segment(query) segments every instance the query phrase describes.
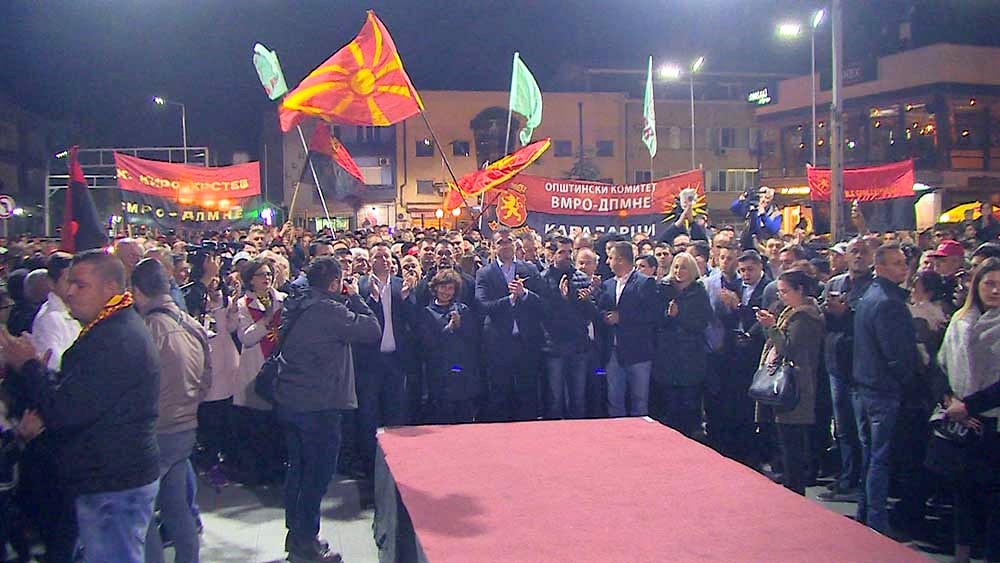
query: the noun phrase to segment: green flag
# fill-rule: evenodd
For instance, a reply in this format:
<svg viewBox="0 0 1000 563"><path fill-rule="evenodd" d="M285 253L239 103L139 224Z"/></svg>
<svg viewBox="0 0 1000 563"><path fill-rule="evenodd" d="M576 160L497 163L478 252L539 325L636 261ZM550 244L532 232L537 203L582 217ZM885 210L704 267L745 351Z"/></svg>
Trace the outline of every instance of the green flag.
<svg viewBox="0 0 1000 563"><path fill-rule="evenodd" d="M526 119L525 127L520 131L519 136L522 145L526 145L530 142L533 130L540 125L542 117L542 96L539 88L533 76L527 67L521 60L518 52L514 52L510 98L510 110L523 115Z"/></svg>
<svg viewBox="0 0 1000 563"><path fill-rule="evenodd" d="M267 94L272 101L280 99L288 90L276 53L269 50L258 42L254 47L253 52L253 62L261 82Z"/></svg>
<svg viewBox="0 0 1000 563"><path fill-rule="evenodd" d="M657 150L655 115L653 92L652 67L652 55L649 58L647 79L645 89L643 112L643 120L642 139L649 151L651 159L655 157Z"/></svg>

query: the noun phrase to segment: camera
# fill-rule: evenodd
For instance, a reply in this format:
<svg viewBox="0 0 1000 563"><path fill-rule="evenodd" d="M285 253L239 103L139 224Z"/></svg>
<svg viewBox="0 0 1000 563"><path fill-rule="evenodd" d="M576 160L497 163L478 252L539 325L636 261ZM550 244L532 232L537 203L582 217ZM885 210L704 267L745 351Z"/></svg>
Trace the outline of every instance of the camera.
<svg viewBox="0 0 1000 563"><path fill-rule="evenodd" d="M757 188L747 188L743 194L744 202L745 200L746 218L749 220L752 216L756 214L759 207L759 192Z"/></svg>

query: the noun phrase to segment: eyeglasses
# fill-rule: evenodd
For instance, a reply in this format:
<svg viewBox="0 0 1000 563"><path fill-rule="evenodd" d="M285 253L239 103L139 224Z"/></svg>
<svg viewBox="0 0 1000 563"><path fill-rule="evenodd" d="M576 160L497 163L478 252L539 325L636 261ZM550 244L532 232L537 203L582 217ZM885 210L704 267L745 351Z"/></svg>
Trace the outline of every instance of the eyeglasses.
<svg viewBox="0 0 1000 563"><path fill-rule="evenodd" d="M273 278L274 276L273 272L267 271L261 271L263 272L259 272L255 273L252 277L254 278L263 277L269 277Z"/></svg>

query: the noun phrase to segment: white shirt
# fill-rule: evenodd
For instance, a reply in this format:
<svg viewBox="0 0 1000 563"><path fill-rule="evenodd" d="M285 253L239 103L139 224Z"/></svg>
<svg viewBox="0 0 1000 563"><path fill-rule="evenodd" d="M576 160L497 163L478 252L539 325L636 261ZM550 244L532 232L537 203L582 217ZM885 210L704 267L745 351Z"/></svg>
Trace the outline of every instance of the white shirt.
<svg viewBox="0 0 1000 563"><path fill-rule="evenodd" d="M632 275L635 271L637 270L633 269L624 276L615 278L616 282L616 305L617 305L626 286L628 281Z"/></svg>
<svg viewBox="0 0 1000 563"><path fill-rule="evenodd" d="M389 353L396 351L396 345L394 337L392 315L392 306L391 277L387 276L386 281L378 280L382 283L380 295L376 298L381 303L384 318L380 352Z"/></svg>
<svg viewBox="0 0 1000 563"><path fill-rule="evenodd" d="M62 354L75 342L82 328L79 322L70 315L68 308L61 298L53 292L50 292L47 300L40 308L33 321L31 333L31 340L37 350L42 354L51 349L52 355L49 360L47 367L53 370L60 370Z"/></svg>
<svg viewBox="0 0 1000 563"><path fill-rule="evenodd" d="M497 262L501 272L508 284L514 281L516 274L516 263L512 260L509 266L505 266L498 258ZM519 328L515 319L513 323L512 335L519 335ZM512 306L516 305L516 298L511 294L510 299Z"/></svg>

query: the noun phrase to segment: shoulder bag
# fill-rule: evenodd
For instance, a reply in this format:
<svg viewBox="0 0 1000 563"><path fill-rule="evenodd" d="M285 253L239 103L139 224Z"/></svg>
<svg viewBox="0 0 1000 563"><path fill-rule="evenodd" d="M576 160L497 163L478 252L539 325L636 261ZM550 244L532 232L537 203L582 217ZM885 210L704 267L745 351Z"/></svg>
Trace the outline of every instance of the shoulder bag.
<svg viewBox="0 0 1000 563"><path fill-rule="evenodd" d="M778 361L762 365L755 373L748 391L748 396L757 402L771 407L780 412L793 410L799 404L799 392L796 379L796 368L793 362L780 358Z"/></svg>
<svg viewBox="0 0 1000 563"><path fill-rule="evenodd" d="M260 397L269 403L274 404L277 382L282 368L286 363L282 355L282 349L287 338L291 333L295 324L307 311L310 307L307 307L289 321L287 330L280 330L277 344L271 354L263 363L254 380L254 392Z"/></svg>

